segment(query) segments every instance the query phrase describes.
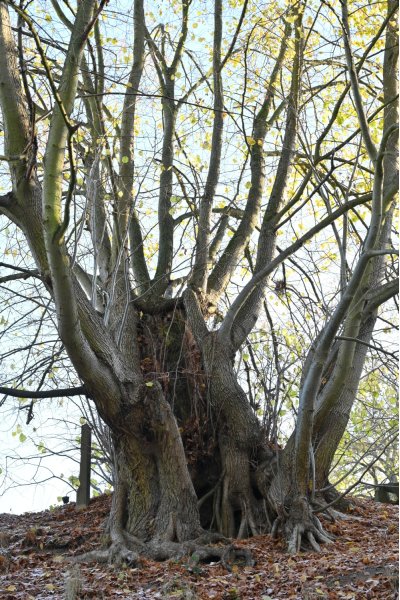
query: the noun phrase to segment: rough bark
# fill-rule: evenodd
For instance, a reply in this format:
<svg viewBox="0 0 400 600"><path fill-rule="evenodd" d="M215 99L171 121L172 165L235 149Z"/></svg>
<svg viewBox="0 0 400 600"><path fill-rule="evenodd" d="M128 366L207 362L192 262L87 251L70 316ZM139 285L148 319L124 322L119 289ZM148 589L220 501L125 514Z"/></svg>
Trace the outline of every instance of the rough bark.
<svg viewBox="0 0 400 600"><path fill-rule="evenodd" d="M118 494L125 494L125 509L120 516L121 522L127 532L145 541L153 540L182 542L198 537L201 531L196 495L187 469L183 445L176 421L159 385L155 382L152 387L145 386L146 391L142 399L127 410L127 414L121 418L121 425L112 424L113 435L117 460L118 479L120 488Z"/></svg>

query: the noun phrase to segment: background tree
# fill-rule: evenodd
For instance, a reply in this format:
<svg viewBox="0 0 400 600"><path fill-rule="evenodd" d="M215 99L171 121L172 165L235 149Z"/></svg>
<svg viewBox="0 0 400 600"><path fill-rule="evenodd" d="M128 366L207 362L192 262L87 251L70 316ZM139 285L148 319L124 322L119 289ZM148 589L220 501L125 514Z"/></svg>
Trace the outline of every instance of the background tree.
<svg viewBox="0 0 400 600"><path fill-rule="evenodd" d="M52 321L81 385L112 433L115 457L115 490L110 518L111 556L134 560L138 551L161 558L200 548L206 526L228 537L282 531L293 553L305 542L318 550L318 542L329 541L313 509L322 510L333 494L328 478L335 452L347 426L380 308L398 291L392 244L394 200L397 189L397 3L391 0L367 8L360 3L269 2L265 9L247 2L225 6L218 0L204 8L193 2L166 2L152 12L140 1L110 5L83 0L75 7L53 0L51 13L0 1L0 99L4 128L4 157L13 188L0 198L0 212L17 226L36 266L13 266L14 283L33 278L49 314L40 334L46 337ZM292 402L298 405L295 428L283 450L277 447L273 419L258 420L257 409L234 360L239 350L247 347L262 312L277 375L276 398L286 373L293 374ZM278 306L293 320L285 339L291 354L302 359L301 371L282 364L267 289L287 299ZM50 39L41 28L44 22L55 28ZM302 340L309 342L306 354L299 346Z"/></svg>

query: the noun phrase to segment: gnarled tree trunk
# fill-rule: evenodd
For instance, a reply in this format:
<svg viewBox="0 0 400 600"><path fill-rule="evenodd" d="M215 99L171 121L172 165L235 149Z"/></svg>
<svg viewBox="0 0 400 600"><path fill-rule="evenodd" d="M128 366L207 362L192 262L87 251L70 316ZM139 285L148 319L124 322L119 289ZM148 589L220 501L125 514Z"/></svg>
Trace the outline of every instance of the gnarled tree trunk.
<svg viewBox="0 0 400 600"><path fill-rule="evenodd" d="M187 191L187 174L176 166L178 112L208 76L203 74L184 94L176 83L188 33L189 2L182 2L180 31L172 42L161 24L151 34L146 27L143 0L134 0L134 58L124 96L120 130L116 132L119 159L112 160L97 141L105 132L103 99L104 72L89 72L84 54L90 32L94 29L100 70L103 60L97 20L106 1L80 0L73 24L54 1L54 7L71 36L60 80L55 81L33 24L25 12L12 3L36 43L51 94L50 126L43 148L43 165L36 160L35 117L24 69L18 69L17 50L5 0L0 0L0 100L3 113L12 192L0 198L0 208L25 234L40 276L56 309L58 334L80 379L112 433L115 449L115 490L109 524L111 547L101 557L134 561L139 553L161 559L196 551L200 557L225 556L223 548L206 549L204 527L215 529L219 538L282 532L292 553L305 543L318 550L318 542L330 542L313 510L313 488L324 487L335 450L346 425L364 361L378 306L394 294L394 285L381 284L381 270L390 237L390 217L394 195L397 114L394 66L397 61L396 38L392 20L396 9L395 0L389 0L384 69L384 128L379 148L375 146L359 88L358 73L373 44L358 65L354 65L346 0L342 0L343 37L349 77L364 147L369 155L373 188L366 198L344 199L343 205L326 208L326 216L274 258L277 230L322 188L319 170L321 151L349 89L349 84L334 106L333 119L319 136L298 191L288 191L300 120L305 33L302 25L306 1L294 2L284 14L281 43L262 99L254 113L251 136L245 136L250 175L243 198L239 209L229 202L212 239L213 203L220 187L219 174L223 160L225 103L222 71L233 51L248 7L246 2L227 54L222 58L222 1L214 1L212 144L208 175L197 206ZM252 330L260 312L269 276L307 242L358 204L372 201L371 218L349 281L344 276L340 300L321 328L303 368L296 428L283 451L272 451L235 371L235 355ZM162 107L162 137L158 197L158 256L146 256L144 233L136 210L135 121L147 50L157 77ZM76 176L76 155L81 143L73 141L79 126L73 120L78 84L82 82L90 146L83 160L86 201L79 224L87 221L88 233L77 259L82 227L73 247L69 234ZM210 313L220 301L260 225L254 270L218 323L210 324ZM284 110L286 114L274 181L266 202L265 143L269 128ZM188 240L196 236L193 258L180 282L173 279L175 255L174 234L185 220L190 220ZM179 185L190 212L174 218L173 196ZM229 241L224 237L231 214L240 220ZM193 176L196 199L199 180L189 158L185 170ZM181 285L183 293L175 298L166 297L174 286ZM252 32L244 44L245 73ZM89 243L95 263L86 270ZM277 104L279 79L286 94ZM62 182L67 166L71 184ZM336 147L325 159L334 163ZM289 65L290 76L280 77ZM340 187L333 176L332 187Z"/></svg>

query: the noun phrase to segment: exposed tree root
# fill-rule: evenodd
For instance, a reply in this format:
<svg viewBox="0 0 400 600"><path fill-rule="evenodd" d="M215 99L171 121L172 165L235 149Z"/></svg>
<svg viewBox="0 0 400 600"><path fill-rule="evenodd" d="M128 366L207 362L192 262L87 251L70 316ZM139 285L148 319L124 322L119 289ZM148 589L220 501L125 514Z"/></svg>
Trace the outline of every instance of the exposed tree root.
<svg viewBox="0 0 400 600"><path fill-rule="evenodd" d="M140 560L140 555L136 551L132 550L125 546L115 543L113 543L108 549L91 551L83 554L75 556L70 559L72 563L81 563L85 562L90 563L98 563L125 564L131 566L136 566Z"/></svg>
<svg viewBox="0 0 400 600"><path fill-rule="evenodd" d="M237 482L228 477L222 480L211 490L214 496L211 526L216 526L216 528L230 538L245 539L252 536L256 536L270 532L271 528L270 513L267 501L260 492L256 482L246 481L246 476L243 474L243 481Z"/></svg>
<svg viewBox="0 0 400 600"><path fill-rule="evenodd" d="M92 551L72 558L71 560L76 563L89 562L135 565L139 564L141 557L158 561L173 560L180 560L187 557L193 567L202 562L220 561L227 570L231 570L234 564L240 564L244 566L250 566L254 564L250 551L242 548L237 548L227 539L218 534L210 532L205 532L198 538L185 542L163 541L156 539L144 543L127 534L114 539L109 548L104 550ZM210 544L223 541L225 545L215 546Z"/></svg>
<svg viewBox="0 0 400 600"><path fill-rule="evenodd" d="M295 554L303 548L311 548L317 552L321 551L320 544L324 543L327 544L332 543L333 537L324 530L318 518L312 512L311 506L306 498L299 497L292 500L288 508L281 507L272 528L272 536L276 538L280 530L281 530L288 544L288 553Z"/></svg>
<svg viewBox="0 0 400 600"><path fill-rule="evenodd" d="M313 511L315 513L319 513L327 517L332 523L336 521L345 520L362 520L362 519L353 514L345 514L345 513L335 509L331 506L327 506L324 500L318 499L312 503Z"/></svg>
<svg viewBox="0 0 400 600"><path fill-rule="evenodd" d="M200 562L220 561L228 569L236 562L247 565L253 564L251 554L246 550L236 548L231 544L231 540L218 533L204 530L196 518L197 514L178 514L174 511L169 511L169 517L159 509L159 513L164 515L160 520L160 527L156 527L151 539L145 541L129 533L124 526L126 522L126 489L123 484L119 484L114 493L111 511L106 525L110 546L106 549L87 553L73 558L73 562L106 562L114 564L122 564L135 565L143 558L159 561L170 560L179 560L187 556L190 564L195 565ZM193 522L189 521L192 516ZM154 520L153 524L158 522Z"/></svg>

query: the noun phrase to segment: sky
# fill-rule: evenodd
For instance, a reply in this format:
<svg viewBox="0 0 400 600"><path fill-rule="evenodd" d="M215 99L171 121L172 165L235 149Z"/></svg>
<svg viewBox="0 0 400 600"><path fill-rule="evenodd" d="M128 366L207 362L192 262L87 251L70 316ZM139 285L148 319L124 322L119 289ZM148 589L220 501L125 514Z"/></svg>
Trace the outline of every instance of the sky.
<svg viewBox="0 0 400 600"><path fill-rule="evenodd" d="M68 481L69 476L79 477L79 452L73 438L79 434L80 430L79 418L81 414L76 407L66 401L63 407L57 407L49 402L39 410L35 411L36 415L28 426L22 418L16 417L16 413L12 406L12 399L8 400L9 410L2 412L2 419L0 423L0 467L4 470L0 476L0 513L19 513L45 510L60 503L59 497L69 495L71 501L75 501L75 494ZM40 449L45 443L49 451L41 452ZM61 417L65 417L64 423Z"/></svg>

